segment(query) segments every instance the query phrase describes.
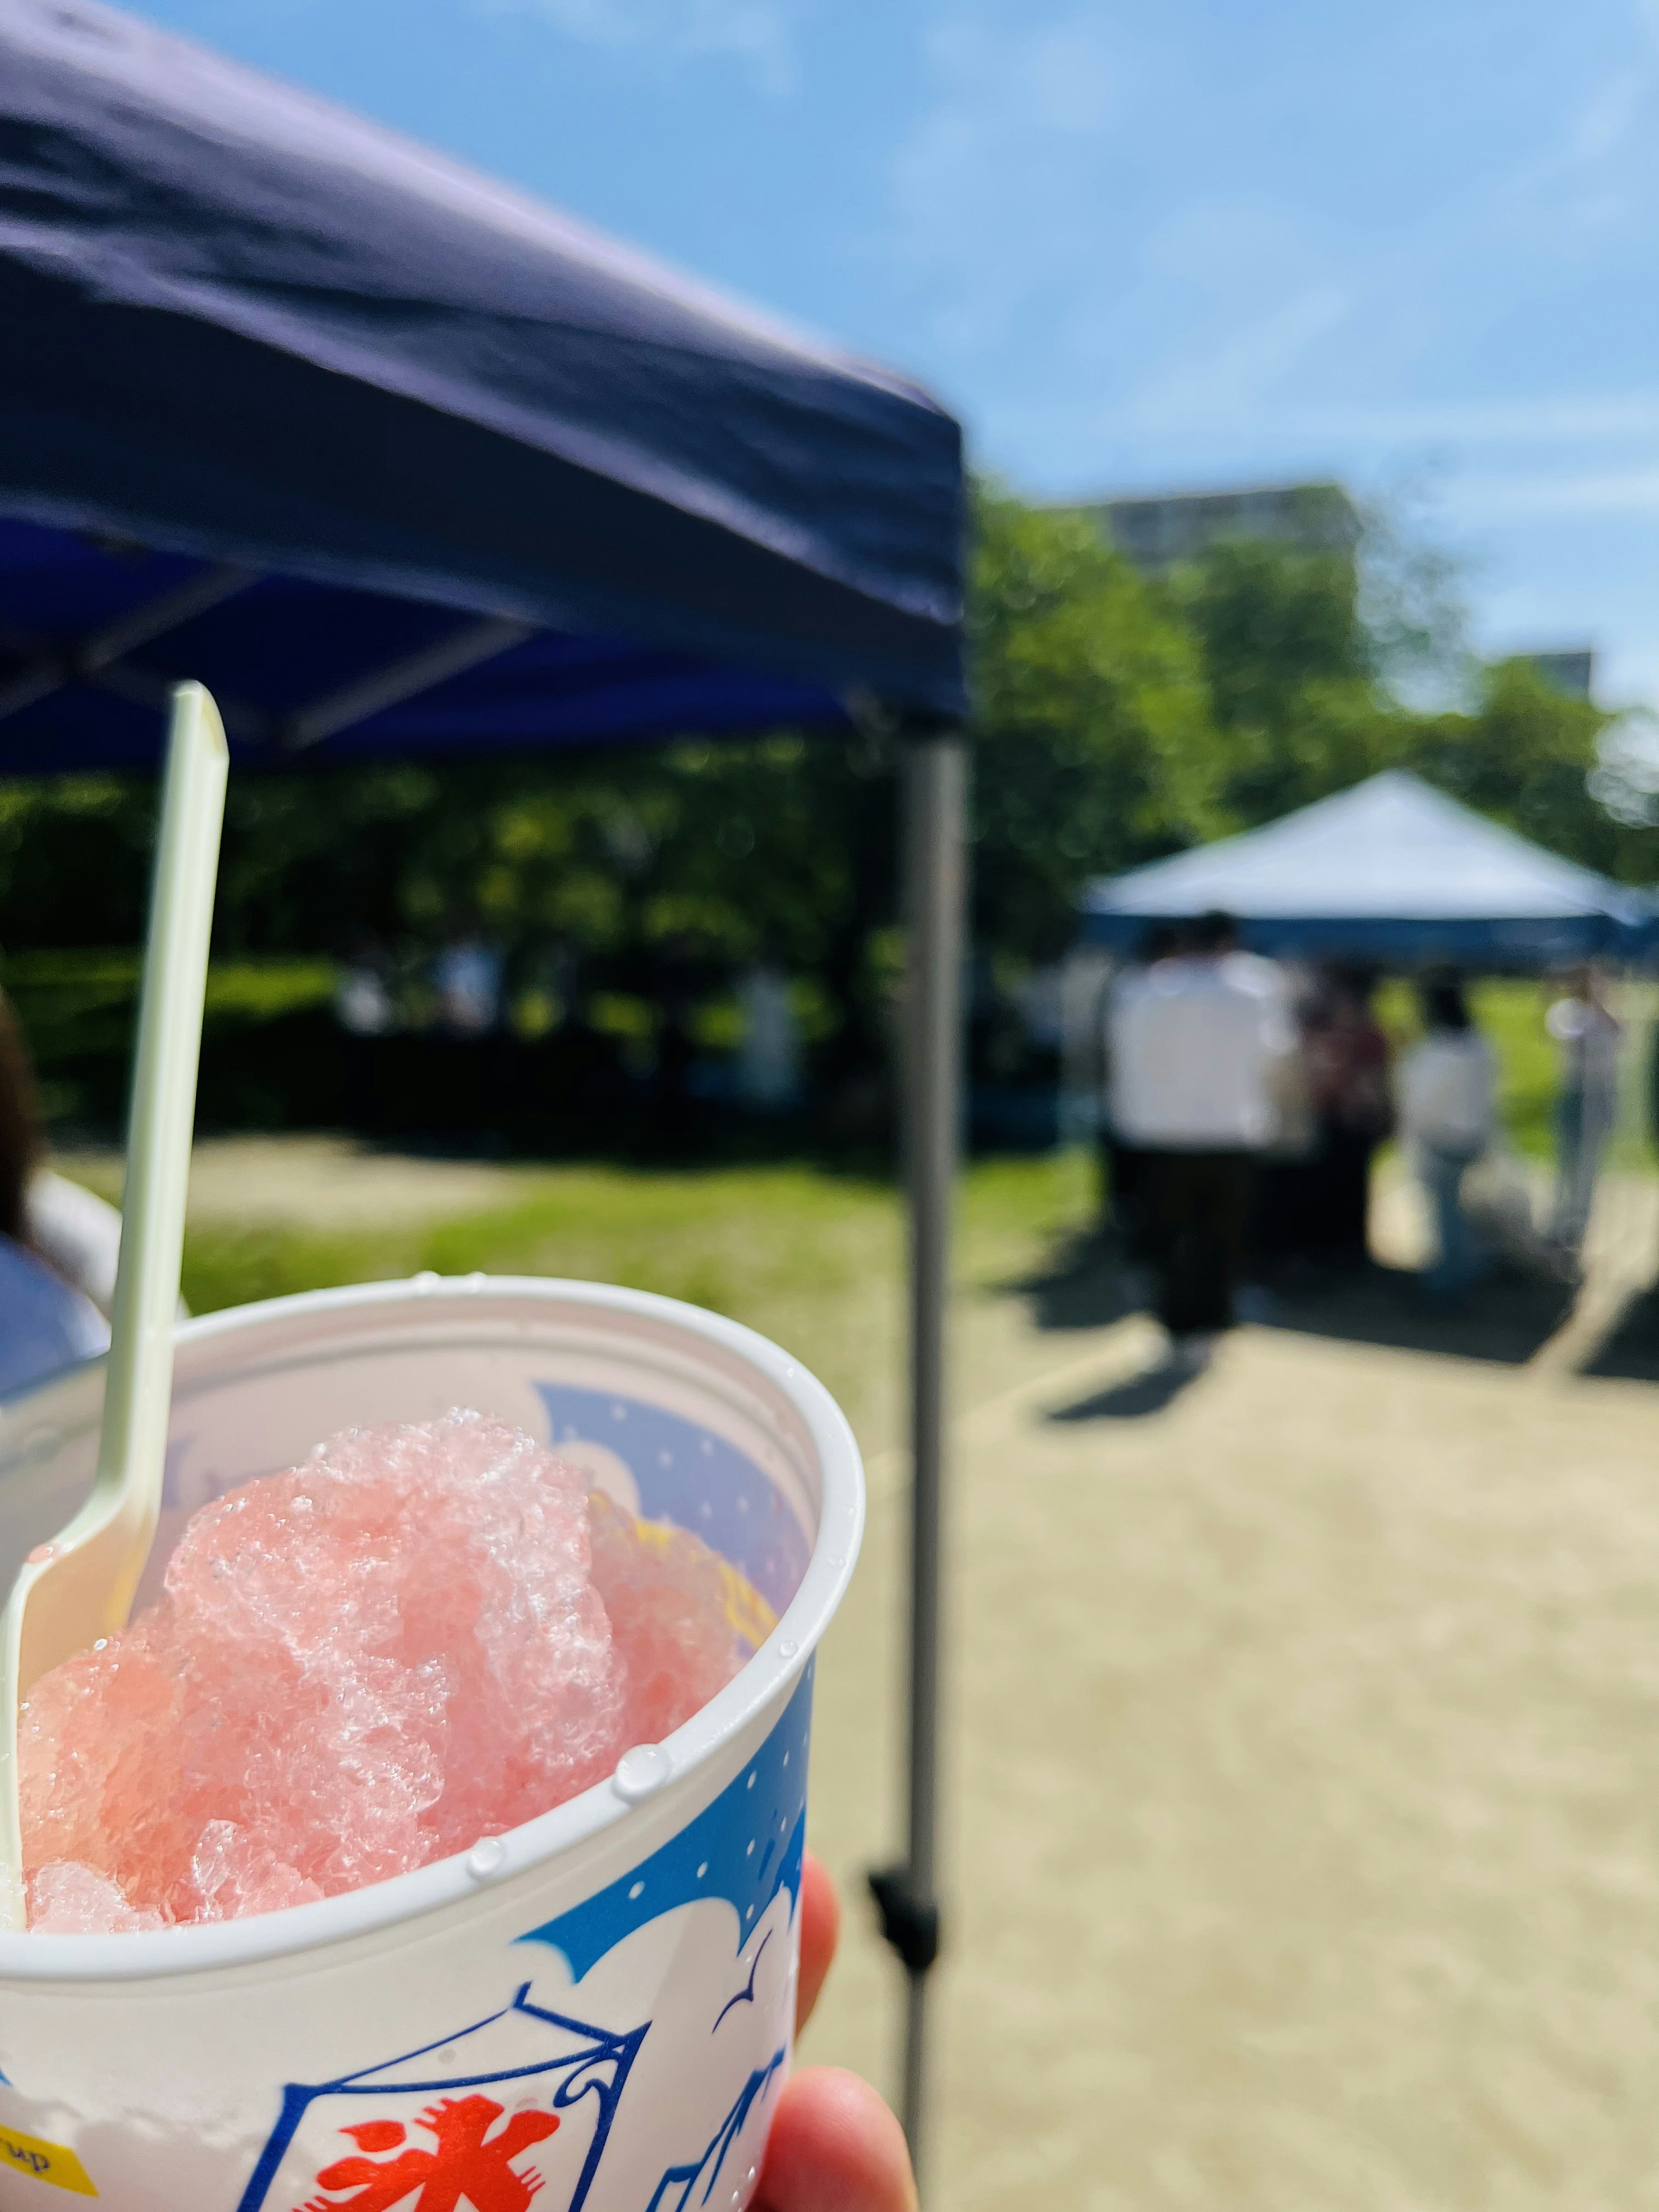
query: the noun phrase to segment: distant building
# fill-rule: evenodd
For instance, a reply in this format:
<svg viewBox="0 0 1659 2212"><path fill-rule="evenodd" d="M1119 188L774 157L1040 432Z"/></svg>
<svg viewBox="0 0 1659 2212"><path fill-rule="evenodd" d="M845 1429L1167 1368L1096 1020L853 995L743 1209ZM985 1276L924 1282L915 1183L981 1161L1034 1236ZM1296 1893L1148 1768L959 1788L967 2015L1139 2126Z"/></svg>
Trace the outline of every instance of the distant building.
<svg viewBox="0 0 1659 2212"><path fill-rule="evenodd" d="M1194 558L1220 539L1268 540L1302 550L1355 555L1362 532L1361 516L1347 492L1335 483L1310 483L1223 491L1118 497L1066 505L1063 511L1087 515L1116 548L1144 572L1156 573Z"/></svg>
<svg viewBox="0 0 1659 2212"><path fill-rule="evenodd" d="M1587 647L1526 653L1519 657L1525 660L1541 678L1568 696L1587 701L1592 697L1595 671L1595 649Z"/></svg>

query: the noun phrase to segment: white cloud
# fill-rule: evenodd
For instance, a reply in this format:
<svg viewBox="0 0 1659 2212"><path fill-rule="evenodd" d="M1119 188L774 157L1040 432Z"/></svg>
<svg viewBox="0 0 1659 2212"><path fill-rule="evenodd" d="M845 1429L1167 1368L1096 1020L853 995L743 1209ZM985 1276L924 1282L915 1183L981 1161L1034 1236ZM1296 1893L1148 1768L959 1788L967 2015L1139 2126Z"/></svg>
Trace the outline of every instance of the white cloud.
<svg viewBox="0 0 1659 2212"><path fill-rule="evenodd" d="M1463 479L1448 494L1447 503L1461 522L1480 523L1536 518L1626 514L1659 514L1659 466L1646 465L1620 470Z"/></svg>
<svg viewBox="0 0 1659 2212"><path fill-rule="evenodd" d="M1351 294L1340 283L1317 284L1279 302L1228 331L1218 343L1194 350L1194 357L1165 365L1146 376L1126 405L1126 418L1136 427L1149 431L1194 424L1248 421L1259 416L1262 395L1278 387L1314 343L1341 325L1352 307Z"/></svg>
<svg viewBox="0 0 1659 2212"><path fill-rule="evenodd" d="M635 51L656 62L702 56L726 58L743 68L757 90L776 97L793 93L799 83L799 36L805 0L475 0L489 12L533 13L545 18L567 35L591 44Z"/></svg>
<svg viewBox="0 0 1659 2212"><path fill-rule="evenodd" d="M955 352L985 352L1015 338L1043 348L1050 399L1075 421L1085 379L1112 392L1117 420L1195 432L1248 419L1316 383L1398 384L1516 305L1514 278L1545 284L1596 239L1651 223L1651 139L1659 123L1659 72L1640 43L1564 94L1553 134L1516 146L1508 163L1468 165L1443 195L1393 223L1358 218L1345 194L1275 191L1267 115L1295 120L1332 96L1315 60L1297 84L1293 49L1262 46L1228 64L1208 47L1205 9L1048 0L938 0L923 51L928 95L893 164L891 194L896 251L933 294L939 341Z"/></svg>
<svg viewBox="0 0 1659 2212"><path fill-rule="evenodd" d="M1300 410L1295 421L1312 435L1370 444L1395 445L1586 444L1659 436L1659 391L1602 394L1568 394L1519 400L1497 398L1366 407L1328 406Z"/></svg>
<svg viewBox="0 0 1659 2212"><path fill-rule="evenodd" d="M898 151L892 171L891 198L899 257L921 271L938 294L942 338L952 348L971 350L1000 342L1046 289L1085 285L1097 266L1115 140L1127 94L1126 57L1112 28L1094 9L1011 23L981 8L939 15L924 42L925 72L932 94Z"/></svg>

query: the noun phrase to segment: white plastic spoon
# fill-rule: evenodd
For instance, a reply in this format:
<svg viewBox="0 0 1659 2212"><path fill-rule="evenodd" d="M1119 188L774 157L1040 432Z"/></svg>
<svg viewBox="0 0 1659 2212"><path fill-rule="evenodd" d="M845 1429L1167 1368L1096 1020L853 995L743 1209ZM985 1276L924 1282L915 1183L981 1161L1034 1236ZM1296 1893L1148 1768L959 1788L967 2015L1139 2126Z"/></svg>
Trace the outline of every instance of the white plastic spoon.
<svg viewBox="0 0 1659 2212"><path fill-rule="evenodd" d="M125 1626L154 1540L162 1495L185 1209L210 933L228 766L222 721L210 694L198 684L174 688L131 1101L122 1227L96 1479L85 1504L52 1542L38 1547L18 1573L0 1628L0 1925L26 1925L16 1759L19 1705L36 1680L62 1661Z"/></svg>

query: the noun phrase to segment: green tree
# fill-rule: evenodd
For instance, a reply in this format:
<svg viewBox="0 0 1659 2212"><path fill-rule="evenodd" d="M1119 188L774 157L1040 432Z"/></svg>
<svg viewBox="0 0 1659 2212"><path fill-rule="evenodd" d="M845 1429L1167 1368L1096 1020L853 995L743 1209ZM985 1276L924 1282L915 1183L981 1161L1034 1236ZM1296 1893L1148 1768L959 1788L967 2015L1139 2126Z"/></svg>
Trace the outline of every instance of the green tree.
<svg viewBox="0 0 1659 2212"><path fill-rule="evenodd" d="M1053 957L1070 939L1079 891L1086 879L1188 845L1227 825L1218 787L1221 755L1210 715L1201 656L1189 628L1082 519L1031 508L989 489L976 500L969 619L975 742L973 825L975 933L981 945L1029 959Z"/></svg>
<svg viewBox="0 0 1659 2212"><path fill-rule="evenodd" d="M1565 695L1524 659L1510 659L1483 670L1479 700L1472 711L1411 719L1398 758L1450 796L1509 825L1541 845L1606 874L1645 881L1655 869L1654 832L1620 822L1592 795L1601 739L1615 718L1590 702Z"/></svg>
<svg viewBox="0 0 1659 2212"><path fill-rule="evenodd" d="M1236 827L1256 826L1391 765L1407 768L1468 806L1505 823L1541 845L1613 877L1645 883L1659 870L1659 846L1638 809L1617 813L1597 795L1612 787L1601 764L1604 744L1617 719L1589 702L1565 695L1522 659L1479 666L1462 647L1446 564L1398 543L1386 536L1382 587L1364 592L1365 563L1257 541L1222 542L1170 581L1169 594L1199 638L1220 756L1214 776L1221 808ZM1466 710L1425 712L1403 702L1385 679L1401 663L1469 669L1477 696Z"/></svg>
<svg viewBox="0 0 1659 2212"><path fill-rule="evenodd" d="M1459 652L1443 568L1391 538L1382 562L1231 541L1164 580L1146 580L1081 519L1034 508L989 487L975 499L968 623L974 703L974 927L979 950L1016 963L1050 957L1070 943L1084 881L1277 816L1394 763L1558 851L1633 882L1659 877L1658 800L1650 746L1620 782L1605 759L1610 718L1511 661L1478 672L1473 703L1463 711L1418 712L1389 689L1401 654ZM665 958L690 959L712 977L769 951L819 987L830 1064L866 1063L884 1052L896 898L892 741L780 733L762 738L462 763L397 763L233 777L217 919L222 953L332 952L366 929L418 955L461 920L482 922L515 958L559 942L612 987L649 991ZM155 793L152 778L107 775L0 786L0 947L131 946L142 931Z"/></svg>
<svg viewBox="0 0 1659 2212"><path fill-rule="evenodd" d="M1358 781L1389 760L1401 742L1400 717L1379 684L1376 646L1361 615L1358 573L1353 560L1337 553L1302 551L1261 541L1227 539L1170 579L1167 595L1196 635L1208 689L1218 756L1214 772L1220 803L1231 824L1253 827Z"/></svg>
<svg viewBox="0 0 1659 2212"><path fill-rule="evenodd" d="M155 793L150 779L113 775L80 775L27 781L0 787L0 947L83 947L134 944L142 933L154 826Z"/></svg>

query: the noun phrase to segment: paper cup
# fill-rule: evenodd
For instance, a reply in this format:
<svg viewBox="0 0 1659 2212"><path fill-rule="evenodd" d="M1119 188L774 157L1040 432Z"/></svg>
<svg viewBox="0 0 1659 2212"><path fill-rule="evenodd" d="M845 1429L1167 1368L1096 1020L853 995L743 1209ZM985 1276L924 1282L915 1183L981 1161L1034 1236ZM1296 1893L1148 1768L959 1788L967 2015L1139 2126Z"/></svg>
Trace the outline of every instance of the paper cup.
<svg viewBox="0 0 1659 2212"><path fill-rule="evenodd" d="M48 2187L98 2197L114 2212L670 2212L746 2203L791 2051L813 1650L848 1583L862 1533L862 1468L849 1427L824 1389L788 1355L744 1328L672 1300L581 1283L477 1277L324 1291L207 1316L179 1331L161 1554L194 1508L247 1477L291 1465L337 1429L473 1407L508 1419L576 1460L635 1510L697 1532L736 1567L780 1618L733 1682L664 1744L629 1751L608 1783L471 1851L356 1893L246 1921L109 1937L0 1935L0 2206L44 2212ZM0 1407L0 1572L64 1523L92 1478L102 1381L94 1367Z"/></svg>

